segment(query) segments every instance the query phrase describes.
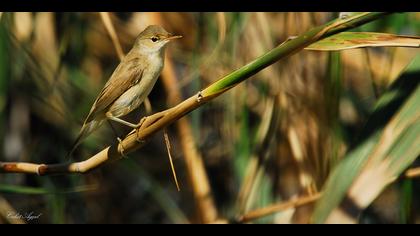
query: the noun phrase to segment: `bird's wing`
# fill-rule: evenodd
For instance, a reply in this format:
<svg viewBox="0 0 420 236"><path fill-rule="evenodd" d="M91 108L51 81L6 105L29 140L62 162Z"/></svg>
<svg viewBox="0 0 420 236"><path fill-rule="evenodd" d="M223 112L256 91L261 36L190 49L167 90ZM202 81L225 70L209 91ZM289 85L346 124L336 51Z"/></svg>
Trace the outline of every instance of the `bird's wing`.
<svg viewBox="0 0 420 236"><path fill-rule="evenodd" d="M140 82L144 69L144 65L139 65L140 61L139 58L134 58L130 59L128 54L127 57L121 62L113 73L111 77L105 85L96 100L87 118L86 119L85 123L92 121L97 115L103 112L116 100L125 92L131 87L139 82Z"/></svg>

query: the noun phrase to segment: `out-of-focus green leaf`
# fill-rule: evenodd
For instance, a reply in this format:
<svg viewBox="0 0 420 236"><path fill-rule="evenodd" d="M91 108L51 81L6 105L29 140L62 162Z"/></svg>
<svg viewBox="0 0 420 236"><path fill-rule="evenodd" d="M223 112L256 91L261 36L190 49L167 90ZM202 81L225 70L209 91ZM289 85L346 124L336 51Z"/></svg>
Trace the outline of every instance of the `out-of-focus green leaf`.
<svg viewBox="0 0 420 236"><path fill-rule="evenodd" d="M51 192L43 188L29 187L25 186L21 186L11 185L1 184L0 187L0 192L7 193L27 194L46 194Z"/></svg>
<svg viewBox="0 0 420 236"><path fill-rule="evenodd" d="M417 35L419 31L415 26L418 22L416 14L419 14L416 12L408 13L404 13L400 13L392 14L385 18L382 18L377 21L366 24L358 28L362 32L372 31L373 32L390 32L400 34L408 31L409 34L413 34Z"/></svg>
<svg viewBox="0 0 420 236"><path fill-rule="evenodd" d="M305 48L305 49L309 50L326 51L333 51L351 49L367 47L420 47L420 37L416 36L406 36L390 34L383 33L363 32L342 32L319 41Z"/></svg>
<svg viewBox="0 0 420 236"><path fill-rule="evenodd" d="M337 208L346 195L346 200L359 208L356 210L362 210L370 204L388 184L392 182L420 155L420 140L417 136L420 132L420 67L418 67L420 56L417 56L401 76L380 99L375 107L375 110L367 122L365 130L361 135L362 142L351 151L347 156L334 170L325 184L322 197L317 204L312 219L314 223L333 222L349 222L344 218L339 218L339 211L347 210L346 207Z"/></svg>
<svg viewBox="0 0 420 236"><path fill-rule="evenodd" d="M342 143L342 129L340 125L339 118L339 105L341 97L342 90L343 66L342 68L341 52L329 52L328 65L327 82L325 88L325 93L327 109L327 118L331 128L329 131L332 136L331 145L331 153L329 157L329 161L325 160L324 164L319 167L322 174L321 182L324 182L326 178L331 167L336 165L339 159L339 148Z"/></svg>
<svg viewBox="0 0 420 236"><path fill-rule="evenodd" d="M89 191L95 190L97 188L94 186L81 186L70 189L62 190L52 190L44 188L36 187L20 186L14 185L0 184L0 192L6 193L25 194L33 195L52 194L58 194L75 193Z"/></svg>
<svg viewBox="0 0 420 236"><path fill-rule="evenodd" d="M244 105L241 114L240 136L235 146L235 154L236 158L234 160L235 173L236 173L238 180L242 180L246 172L246 167L250 157L251 153L251 136L252 138L249 122L249 110Z"/></svg>
<svg viewBox="0 0 420 236"><path fill-rule="evenodd" d="M412 181L411 179L407 179L403 181L400 192L401 192L402 198L400 205L400 222L398 222L402 224L407 223L410 215L410 212L412 208L413 200L412 195L413 197L413 186Z"/></svg>
<svg viewBox="0 0 420 236"><path fill-rule="evenodd" d="M52 194L47 196L48 208L50 209L49 212L51 212L51 222L54 224L63 224L66 222L65 219L65 208L66 202L65 197L64 195L56 194Z"/></svg>

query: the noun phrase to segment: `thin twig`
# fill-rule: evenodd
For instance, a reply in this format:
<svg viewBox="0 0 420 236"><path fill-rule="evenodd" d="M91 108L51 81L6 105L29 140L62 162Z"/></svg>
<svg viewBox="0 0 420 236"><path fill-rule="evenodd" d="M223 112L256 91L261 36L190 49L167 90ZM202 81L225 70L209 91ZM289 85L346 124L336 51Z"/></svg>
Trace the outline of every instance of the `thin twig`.
<svg viewBox="0 0 420 236"><path fill-rule="evenodd" d="M173 163L171 153L171 148L169 139L166 128L165 130L164 128L164 138L168 154L168 156L172 172L174 180L175 183L178 191L180 191L180 189L176 173Z"/></svg>
<svg viewBox="0 0 420 236"><path fill-rule="evenodd" d="M317 192L317 194L311 196L307 196L296 199L291 200L289 201L271 205L266 207L251 211L238 218L238 221L242 223L247 222L276 213L280 211L283 211L292 208L296 208L313 202L320 198L321 194Z"/></svg>
<svg viewBox="0 0 420 236"><path fill-rule="evenodd" d="M415 178L420 177L420 167L415 167L417 168L412 168L407 170L404 175L407 178Z"/></svg>
<svg viewBox="0 0 420 236"><path fill-rule="evenodd" d="M146 113L147 115L151 114L153 109L152 110L152 106L150 100L148 98L147 96L143 103L145 108Z"/></svg>

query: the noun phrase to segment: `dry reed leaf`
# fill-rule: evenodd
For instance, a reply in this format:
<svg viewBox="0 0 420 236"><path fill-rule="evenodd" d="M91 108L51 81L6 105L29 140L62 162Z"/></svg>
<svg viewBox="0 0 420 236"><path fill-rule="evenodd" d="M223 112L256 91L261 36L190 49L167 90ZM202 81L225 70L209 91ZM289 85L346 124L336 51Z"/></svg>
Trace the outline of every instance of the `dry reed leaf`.
<svg viewBox="0 0 420 236"><path fill-rule="evenodd" d="M33 26L32 13L28 12L16 12L14 14L15 34L16 38L20 41L24 41L28 39L28 38L31 34L33 29Z"/></svg>
<svg viewBox="0 0 420 236"><path fill-rule="evenodd" d="M390 34L383 33L365 32L343 32L338 34L337 34L319 41L305 48L307 50L333 51L359 48L368 47L413 47L417 48L420 47L420 37L414 36L409 36Z"/></svg>
<svg viewBox="0 0 420 236"><path fill-rule="evenodd" d="M167 150L169 160L171 169L173 176L174 181L176 185L178 191L180 191L180 188L177 177L173 162L173 159L171 153L171 147L169 138L166 128L164 131L164 137L165 143Z"/></svg>
<svg viewBox="0 0 420 236"><path fill-rule="evenodd" d="M34 29L35 37L34 42L32 47L34 53L37 57L42 58L42 60L46 65L43 71L46 75L46 78L51 81L53 79L54 73L58 65L58 48L56 38L55 26L54 24L55 20L54 13L48 12L40 12L35 14L35 20Z"/></svg>
<svg viewBox="0 0 420 236"><path fill-rule="evenodd" d="M117 36L117 34L113 24L111 20L109 12L101 12L99 13L102 21L111 39L118 56L120 60L122 60L124 56L124 53L122 49L121 45Z"/></svg>
<svg viewBox="0 0 420 236"><path fill-rule="evenodd" d="M35 13L34 22L34 40L31 46L32 50L31 53L34 58L39 60L35 63L31 57L28 61L28 66L31 71L38 71L39 74L33 72L33 78L43 97L42 100L32 100L34 111L51 124L60 125L66 123L66 106L64 102L63 95L56 89L55 85L58 79L63 74L57 74L59 63L59 54L55 29L55 17L54 13L48 12ZM46 106L45 101L48 105Z"/></svg>
<svg viewBox="0 0 420 236"><path fill-rule="evenodd" d="M217 13L218 31L218 36L219 42L221 45L225 41L226 33L226 20L225 13L221 12L219 12Z"/></svg>

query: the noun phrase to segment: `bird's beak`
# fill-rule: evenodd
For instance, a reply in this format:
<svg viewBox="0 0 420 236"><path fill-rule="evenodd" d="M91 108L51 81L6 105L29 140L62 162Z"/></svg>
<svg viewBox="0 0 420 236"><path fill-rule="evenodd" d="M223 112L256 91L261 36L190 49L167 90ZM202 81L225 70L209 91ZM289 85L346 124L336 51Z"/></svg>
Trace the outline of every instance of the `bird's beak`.
<svg viewBox="0 0 420 236"><path fill-rule="evenodd" d="M172 36L172 35L168 37L167 36L166 40L171 40L176 39L184 37L179 35L178 37L178 35Z"/></svg>

